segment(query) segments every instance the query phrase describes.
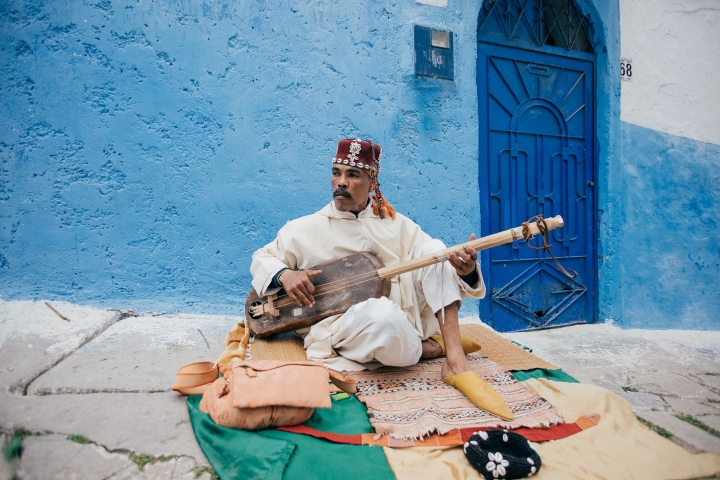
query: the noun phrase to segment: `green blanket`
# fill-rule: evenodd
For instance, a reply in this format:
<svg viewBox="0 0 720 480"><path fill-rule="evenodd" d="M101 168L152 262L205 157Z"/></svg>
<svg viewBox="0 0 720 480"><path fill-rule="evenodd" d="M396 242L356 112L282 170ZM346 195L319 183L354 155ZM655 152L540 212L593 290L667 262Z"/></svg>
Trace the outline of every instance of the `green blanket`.
<svg viewBox="0 0 720 480"><path fill-rule="evenodd" d="M555 370L541 369L532 369L534 370L513 371L511 372L518 381L524 381L533 378L545 378L554 381L572 383L579 383L576 379L559 369Z"/></svg>
<svg viewBox="0 0 720 480"><path fill-rule="evenodd" d="M341 480L364 479L395 479L381 447L375 447L337 444L303 435L269 429L253 432L217 426L208 415L198 409L201 396L190 396L187 400L190 419L199 445L221 479L300 479L317 478ZM365 406L352 396L345 400L334 402L331 409L317 409L314 414L305 424L322 431L345 434L373 433ZM511 372L520 382L529 378L547 378L555 381L578 382L573 378L560 370L535 370Z"/></svg>
<svg viewBox="0 0 720 480"><path fill-rule="evenodd" d="M221 479L300 479L317 478L343 480L360 479L395 479L394 475L388 464L382 448L353 445L337 444L303 435L269 429L253 432L217 426L208 415L198 409L201 396L191 396L187 400L191 422L199 445ZM315 413L305 424L319 430L345 434L372 433L365 406L353 396L345 400L334 402L332 409L316 409Z"/></svg>

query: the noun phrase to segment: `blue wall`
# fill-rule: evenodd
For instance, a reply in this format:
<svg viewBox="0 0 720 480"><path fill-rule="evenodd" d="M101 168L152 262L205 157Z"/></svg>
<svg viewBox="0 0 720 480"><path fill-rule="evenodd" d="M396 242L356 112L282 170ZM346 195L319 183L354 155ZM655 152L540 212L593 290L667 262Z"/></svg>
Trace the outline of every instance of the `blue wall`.
<svg viewBox="0 0 720 480"><path fill-rule="evenodd" d="M717 235L720 218L720 146L667 134L622 122L622 159L618 166L623 178L624 188L616 194L623 207L622 230L617 231L619 247L616 260L621 264L621 275L616 280L622 293L615 301L620 303L621 316L615 319L622 327L649 328L720 329L720 240Z"/></svg>
<svg viewBox="0 0 720 480"><path fill-rule="evenodd" d="M274 237L275 231L289 219L315 211L329 201L329 170L337 139L348 136L370 138L384 146L383 190L388 200L446 243L458 243L478 229L477 138L475 58L476 1L453 1L448 9L407 2L357 2L351 9L344 2L279 0L274 2L184 1L179 2L26 0L0 2L0 296L6 299L59 299L95 305L171 311L240 312L249 286L248 266L251 253ZM452 30L455 35L455 81L416 78L413 74L413 24ZM469 303L465 313L476 313L477 304Z"/></svg>
<svg viewBox="0 0 720 480"><path fill-rule="evenodd" d="M287 220L316 210L329 201L329 167L337 139L348 136L370 137L384 147L383 191L393 204L447 244L463 241L469 232L478 231L476 41L477 1L450 0L449 9L404 2L357 1L352 5L328 1L223 2L219 1L147 2L34 0L0 2L0 297L7 299L60 299L93 305L150 310L240 313L249 284L248 266L251 252L268 241ZM617 1L576 0L580 10L591 18L596 57L597 177L599 228L598 320L612 319L624 327L717 329L719 246L716 239L720 185L716 172L719 147L667 135L620 122L619 9ZM412 36L415 24L454 31L455 81L414 77ZM477 303L467 302L464 314L476 313Z"/></svg>

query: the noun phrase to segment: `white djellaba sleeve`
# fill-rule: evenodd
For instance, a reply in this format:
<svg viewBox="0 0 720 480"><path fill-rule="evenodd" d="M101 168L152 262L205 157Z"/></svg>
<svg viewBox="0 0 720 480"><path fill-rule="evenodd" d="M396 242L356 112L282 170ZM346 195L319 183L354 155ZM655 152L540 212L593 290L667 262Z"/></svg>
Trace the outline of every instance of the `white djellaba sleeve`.
<svg viewBox="0 0 720 480"><path fill-rule="evenodd" d="M480 299L484 298L486 294L486 287L483 278L479 262L476 262L476 267L479 278L478 283L474 287L469 285L462 280L455 269L453 269L455 279L460 289L462 297Z"/></svg>
<svg viewBox="0 0 720 480"><path fill-rule="evenodd" d="M297 265L295 258L284 249L282 240L283 230L282 228L274 240L253 253L250 271L252 277L252 285L259 296L263 296L275 293L280 289L278 288L267 290L274 277L281 269L288 268L295 269Z"/></svg>

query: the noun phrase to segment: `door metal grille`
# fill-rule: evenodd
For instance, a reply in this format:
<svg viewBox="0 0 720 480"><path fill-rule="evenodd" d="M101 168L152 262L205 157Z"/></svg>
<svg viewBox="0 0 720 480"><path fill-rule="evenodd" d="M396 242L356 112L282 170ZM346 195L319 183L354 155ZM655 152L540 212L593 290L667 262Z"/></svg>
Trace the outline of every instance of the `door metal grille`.
<svg viewBox="0 0 720 480"><path fill-rule="evenodd" d="M485 0L480 11L478 32L485 35L502 37L507 41L529 41L538 46L553 46L571 50L589 53L593 53L592 44L588 33L589 23L587 18L579 14L572 0Z"/></svg>
<svg viewBox="0 0 720 480"><path fill-rule="evenodd" d="M588 20L579 14L572 0L485 0L481 9L478 26L478 94L480 149L481 233L485 235L516 226L535 214L541 213L548 217L561 214L567 225L550 233L553 250L564 266L578 272L577 279L568 279L539 252L525 248L522 241L482 251L481 264L490 292L489 299L480 304L480 316L498 331L514 331L590 322L595 318L596 259L594 111L594 55L588 32Z"/></svg>

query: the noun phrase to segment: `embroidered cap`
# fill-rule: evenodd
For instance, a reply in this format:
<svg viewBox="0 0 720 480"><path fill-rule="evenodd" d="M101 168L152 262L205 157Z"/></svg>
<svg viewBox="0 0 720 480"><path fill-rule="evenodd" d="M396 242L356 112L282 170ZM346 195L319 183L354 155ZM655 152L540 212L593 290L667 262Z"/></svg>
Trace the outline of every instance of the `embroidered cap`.
<svg viewBox="0 0 720 480"><path fill-rule="evenodd" d="M522 435L504 430L477 431L464 445L463 449L466 457L472 466L488 480L501 479L517 479L534 475L541 468L541 459L530 442Z"/></svg>
<svg viewBox="0 0 720 480"><path fill-rule="evenodd" d="M372 189L376 192L371 195L374 214L383 219L387 216L394 219L396 215L394 208L385 199L380 190L379 174L380 172L380 162L382 154L382 148L378 145L369 140L365 141L358 139L343 139L338 142L336 157L332 159L332 164L338 164L361 168L366 170L372 182Z"/></svg>
<svg viewBox="0 0 720 480"><path fill-rule="evenodd" d="M332 159L332 163L347 165L365 169L379 175L380 167L380 161L382 153L382 148L378 145L370 141L365 141L358 139L343 139L338 142L336 157Z"/></svg>

